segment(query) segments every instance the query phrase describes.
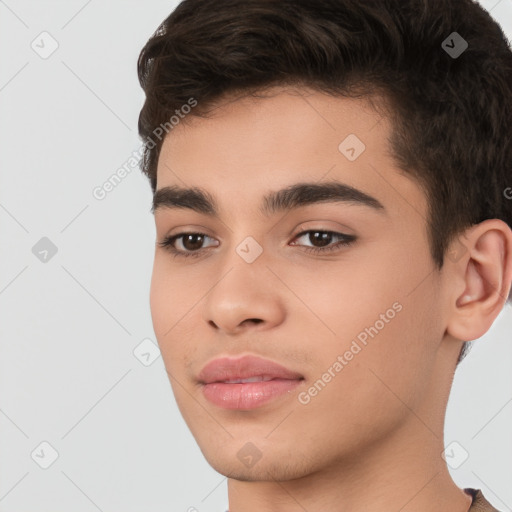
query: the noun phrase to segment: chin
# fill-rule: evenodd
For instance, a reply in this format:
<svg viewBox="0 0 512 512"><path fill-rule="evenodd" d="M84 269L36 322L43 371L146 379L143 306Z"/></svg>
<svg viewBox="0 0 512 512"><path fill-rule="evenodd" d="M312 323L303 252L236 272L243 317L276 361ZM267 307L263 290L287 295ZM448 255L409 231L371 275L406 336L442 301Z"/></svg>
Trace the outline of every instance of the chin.
<svg viewBox="0 0 512 512"><path fill-rule="evenodd" d="M215 471L229 478L242 481L287 481L305 477L309 474L315 472L316 468L312 461L306 461L303 455L296 452L292 454L287 450L288 454L276 453L271 453L272 447L271 443L264 452L260 452L260 458L254 463L249 462L244 462L244 455L252 450L247 447L245 453L241 450L230 449L226 447L222 449L206 450L201 449L202 453L209 464Z"/></svg>

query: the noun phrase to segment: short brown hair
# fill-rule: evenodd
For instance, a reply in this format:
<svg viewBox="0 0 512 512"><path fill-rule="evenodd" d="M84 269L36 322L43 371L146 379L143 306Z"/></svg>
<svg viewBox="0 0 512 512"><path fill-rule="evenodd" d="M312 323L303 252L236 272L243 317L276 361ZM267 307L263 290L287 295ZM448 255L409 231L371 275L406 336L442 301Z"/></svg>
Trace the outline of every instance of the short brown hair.
<svg viewBox="0 0 512 512"><path fill-rule="evenodd" d="M512 51L502 29L475 0L184 0L162 23L140 52L137 75L147 97L139 116L139 133L146 145L141 165L155 193L157 164L163 139L148 145L151 134L192 98L198 101L190 116L205 116L216 102L227 95L242 91L255 93L273 85L301 85L338 96L355 97L380 95L386 99L393 128L390 144L397 167L415 177L427 196L429 207L427 222L431 254L438 268L442 267L447 246L465 228L491 218L499 218L512 227L512 199L507 199L505 191L512 189ZM447 50L467 43L467 49L457 56Z"/></svg>

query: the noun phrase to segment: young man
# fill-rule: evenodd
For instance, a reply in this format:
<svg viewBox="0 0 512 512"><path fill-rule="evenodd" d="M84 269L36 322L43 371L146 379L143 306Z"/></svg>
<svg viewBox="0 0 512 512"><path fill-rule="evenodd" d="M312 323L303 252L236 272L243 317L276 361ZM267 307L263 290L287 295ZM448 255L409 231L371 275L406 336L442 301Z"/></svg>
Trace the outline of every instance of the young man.
<svg viewBox="0 0 512 512"><path fill-rule="evenodd" d="M147 98L139 118L139 132L146 145L143 168L153 187L157 239L151 291L153 325L179 409L209 464L228 478L229 512L361 511L452 512L495 510L478 490L457 488L450 476L443 454L444 415L454 372L467 342L485 334L506 303L512 278L512 52L501 29L475 1L468 0L185 0L162 24L141 52L138 71Z"/></svg>

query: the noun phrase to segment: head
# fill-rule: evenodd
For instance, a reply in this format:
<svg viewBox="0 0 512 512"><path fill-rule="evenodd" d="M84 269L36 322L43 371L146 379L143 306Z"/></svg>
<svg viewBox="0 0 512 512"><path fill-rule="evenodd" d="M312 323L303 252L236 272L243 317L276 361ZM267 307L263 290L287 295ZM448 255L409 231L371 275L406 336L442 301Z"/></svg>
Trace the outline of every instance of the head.
<svg viewBox="0 0 512 512"><path fill-rule="evenodd" d="M502 30L478 4L470 0L421 1L285 0L184 0L159 28L141 51L137 71L147 97L139 117L139 132L146 146L142 166L154 192L157 238L151 295L152 321L180 410L209 462L219 471L243 479L262 479L274 474L294 478L342 459L354 462L368 448L400 431L412 431L419 416L434 431L441 432L446 400L454 370L468 342L485 334L509 297L512 270L512 53ZM217 356L255 353L291 368L304 377L299 386L283 398L252 411L219 409L205 400L196 376L204 365ZM236 454L250 440L262 455L259 463L249 469ZM202 233L198 238L174 240L174 254L161 242L181 233ZM297 444L297 439L312 439L322 431L322 442ZM329 252L308 250L323 244L337 249ZM293 413L294 421L280 421Z"/></svg>

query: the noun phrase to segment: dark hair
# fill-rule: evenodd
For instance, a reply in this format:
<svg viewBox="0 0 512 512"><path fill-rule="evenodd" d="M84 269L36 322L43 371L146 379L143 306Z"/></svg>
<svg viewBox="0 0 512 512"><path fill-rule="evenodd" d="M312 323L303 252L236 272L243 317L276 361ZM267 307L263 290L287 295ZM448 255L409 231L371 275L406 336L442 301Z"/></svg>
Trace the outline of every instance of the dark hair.
<svg viewBox="0 0 512 512"><path fill-rule="evenodd" d="M139 117L139 133L145 144L141 166L155 192L157 165L163 138L152 137L159 126L169 126L169 118L193 99L197 104L188 115L204 117L222 98L239 93L256 93L274 85L306 86L335 96L377 98L392 122L390 149L398 168L414 177L425 192L429 205L427 224L431 254L438 268L442 267L447 245L466 228L490 218L501 219L512 227L512 199L507 199L512 186L512 51L502 29L475 0L184 0L162 23L141 51L138 62L138 78L147 96Z"/></svg>

